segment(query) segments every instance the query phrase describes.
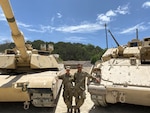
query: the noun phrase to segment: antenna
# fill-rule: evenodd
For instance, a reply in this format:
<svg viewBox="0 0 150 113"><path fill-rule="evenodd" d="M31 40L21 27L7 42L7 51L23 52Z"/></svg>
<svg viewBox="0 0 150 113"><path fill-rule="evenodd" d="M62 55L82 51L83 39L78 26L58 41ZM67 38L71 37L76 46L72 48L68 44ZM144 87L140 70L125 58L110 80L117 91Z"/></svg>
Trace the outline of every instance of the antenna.
<svg viewBox="0 0 150 113"><path fill-rule="evenodd" d="M138 39L138 29L136 29L136 39Z"/></svg>
<svg viewBox="0 0 150 113"><path fill-rule="evenodd" d="M107 30L107 24L105 22L105 26L104 24L105 28L106 40L106 47L108 50L108 43Z"/></svg>

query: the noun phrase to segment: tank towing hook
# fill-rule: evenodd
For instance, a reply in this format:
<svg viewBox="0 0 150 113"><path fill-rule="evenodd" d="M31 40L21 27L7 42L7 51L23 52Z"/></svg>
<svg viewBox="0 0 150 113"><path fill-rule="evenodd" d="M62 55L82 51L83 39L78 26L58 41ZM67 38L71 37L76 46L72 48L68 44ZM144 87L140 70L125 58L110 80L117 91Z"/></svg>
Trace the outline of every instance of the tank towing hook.
<svg viewBox="0 0 150 113"><path fill-rule="evenodd" d="M27 110L29 109L30 102L26 101L24 103L24 109Z"/></svg>

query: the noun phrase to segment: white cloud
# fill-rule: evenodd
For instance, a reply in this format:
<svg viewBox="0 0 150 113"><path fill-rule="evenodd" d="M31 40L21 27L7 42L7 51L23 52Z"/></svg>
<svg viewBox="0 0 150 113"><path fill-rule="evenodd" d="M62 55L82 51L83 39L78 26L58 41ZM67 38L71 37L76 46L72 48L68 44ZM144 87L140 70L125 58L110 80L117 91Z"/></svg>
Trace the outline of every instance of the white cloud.
<svg viewBox="0 0 150 113"><path fill-rule="evenodd" d="M129 8L128 4L123 6L118 6L117 10L115 10L115 12L120 14L124 15L129 13Z"/></svg>
<svg viewBox="0 0 150 113"><path fill-rule="evenodd" d="M104 29L104 27L98 24L94 24L86 23L88 24L83 24L75 26L65 26L56 28L55 30L58 31L72 33L85 33L94 32L101 29Z"/></svg>
<svg viewBox="0 0 150 113"><path fill-rule="evenodd" d="M51 25L53 25L55 21L55 20L60 19L62 18L62 14L60 13L55 13L57 14L50 19L51 23Z"/></svg>
<svg viewBox="0 0 150 113"><path fill-rule="evenodd" d="M53 31L57 31L67 33L88 33L95 32L99 30L104 29L104 26L99 24L100 23L90 23L86 21L83 22L82 21L80 25L68 26L65 25L60 27L54 27L49 25L47 26L42 25L38 26L35 26L31 25L21 22L17 22L18 26L21 27L21 28L31 32L43 33L47 32L52 33Z"/></svg>
<svg viewBox="0 0 150 113"><path fill-rule="evenodd" d="M53 24L55 19L55 17L52 17L51 20L52 25Z"/></svg>
<svg viewBox="0 0 150 113"><path fill-rule="evenodd" d="M144 23L139 23L141 24L138 24L129 28L125 29L119 33L121 34L134 33L135 33L136 28L137 29L141 31L143 31L148 29L148 27L144 26Z"/></svg>
<svg viewBox="0 0 150 113"><path fill-rule="evenodd" d="M81 37L74 36L70 37L65 38L65 41L70 42L74 42L76 43L81 42L86 42L87 39L85 37Z"/></svg>
<svg viewBox="0 0 150 113"><path fill-rule="evenodd" d="M117 16L119 14L124 15L129 13L129 9L128 4L123 6L117 6L119 7L115 10L110 10L108 11L104 14L98 14L97 19L96 19L100 24L109 23L111 20L112 22L112 17Z"/></svg>
<svg viewBox="0 0 150 113"><path fill-rule="evenodd" d="M30 25L22 22L18 22L17 20L17 23L18 27L19 27L28 31L32 32L43 33L52 31L53 27L49 26L42 26L44 25L36 26Z"/></svg>
<svg viewBox="0 0 150 113"><path fill-rule="evenodd" d="M116 13L112 10L110 10L105 13L107 14L99 14L96 20L101 24L105 23L109 23L111 21L111 17L116 16Z"/></svg>
<svg viewBox="0 0 150 113"><path fill-rule="evenodd" d="M100 14L99 16L98 14L97 21L100 21L100 23L106 23L110 22L111 18L110 20L110 17L104 14Z"/></svg>
<svg viewBox="0 0 150 113"><path fill-rule="evenodd" d="M40 29L27 28L26 30L33 32L42 33L46 32Z"/></svg>
<svg viewBox="0 0 150 113"><path fill-rule="evenodd" d="M1 45L3 43L13 42L12 38L10 36L6 36L0 35L0 41ZM11 39L11 40L10 41L10 39Z"/></svg>
<svg viewBox="0 0 150 113"><path fill-rule="evenodd" d="M0 21L6 21L6 19L2 10L0 6Z"/></svg>
<svg viewBox="0 0 150 113"><path fill-rule="evenodd" d="M87 33L96 32L96 31L104 29L104 23L112 21L112 17L114 17L118 15L119 14L124 14L128 13L128 5L124 6L120 6L115 10L110 10L108 11L104 14L99 14L97 18L95 23L90 23L86 21L87 22L80 22L80 24L79 25L75 25L67 26L68 25L58 27L54 27L47 25L49 26L40 25L42 26L35 26L27 24L21 22L17 22L18 26L23 28L24 29L25 29L32 32L43 33L48 32L50 33L54 31L62 32L67 33ZM62 18L62 14L58 13L57 14L57 18L55 14L55 16L51 18L51 22L54 23L55 19L60 18ZM52 23L51 25L53 25Z"/></svg>
<svg viewBox="0 0 150 113"><path fill-rule="evenodd" d="M43 32L52 32L55 28L51 26L45 26L41 25L40 28L41 28Z"/></svg>
<svg viewBox="0 0 150 113"><path fill-rule="evenodd" d="M27 23L19 22L17 20L17 25L22 28L28 31L33 32L42 33L46 32L46 29L43 28L43 26L40 26L38 30L37 26L35 29L33 25L25 24Z"/></svg>
<svg viewBox="0 0 150 113"><path fill-rule="evenodd" d="M144 8L150 8L150 1L146 1L148 2L144 2L142 6Z"/></svg>
<svg viewBox="0 0 150 113"><path fill-rule="evenodd" d="M48 32L50 33L54 31L62 32L67 33L87 33L96 32L96 31L104 29L104 23L110 23L108 22L112 21L112 17L114 17L120 14L123 15L128 13L128 11L129 13L128 8L129 10L128 5L124 5L126 6L117 6L119 7L115 10L110 10L108 11L104 14L99 14L96 20L98 20L94 23L90 23L86 21L82 22L78 25L64 26L58 27L54 27L47 25L49 26L40 25L42 26L35 26L27 24L21 22L17 22L18 26L23 28L31 32L43 33ZM57 13L57 18L62 18L62 15L59 13ZM56 18L54 17L52 17L51 20L51 22L54 22ZM127 32L129 32L124 30L123 32L122 30L122 33ZM1 15L2 14L4 13L0 13L0 17ZM5 18L3 14L2 16L4 18ZM77 39L75 38L73 37L72 39ZM77 38L80 39L84 39L80 37L81 38ZM130 30L132 29L127 29Z"/></svg>
<svg viewBox="0 0 150 113"><path fill-rule="evenodd" d="M107 12L106 11L106 16L116 16L116 13L114 11L110 10Z"/></svg>
<svg viewBox="0 0 150 113"><path fill-rule="evenodd" d="M55 30L55 28L51 26L47 26L41 25L39 26L34 27L36 26L32 27L34 26L31 27L31 26L27 28L25 27L24 29L31 32L42 33L47 33L45 32L50 33L54 30Z"/></svg>
<svg viewBox="0 0 150 113"><path fill-rule="evenodd" d="M28 28L33 26L31 25L20 22L17 21L17 25L21 27Z"/></svg>
<svg viewBox="0 0 150 113"><path fill-rule="evenodd" d="M12 37L10 35L6 36L0 34L0 44L7 43L14 42ZM27 39L29 38L25 37L24 36L25 40L29 40Z"/></svg>
<svg viewBox="0 0 150 113"><path fill-rule="evenodd" d="M97 23L91 23L85 22L87 23L83 23L79 25L73 26L66 26L58 27L46 26L42 25L37 28L36 26L36 30L32 25L29 25L21 23L21 25L19 22L19 26L20 25L25 29L32 32L36 32L43 33L47 32L52 33L50 32L57 31L67 33L87 33L94 32L99 30L104 29L104 26L101 25Z"/></svg>
<svg viewBox="0 0 150 113"><path fill-rule="evenodd" d="M58 13L57 14L57 18L62 18L62 14Z"/></svg>

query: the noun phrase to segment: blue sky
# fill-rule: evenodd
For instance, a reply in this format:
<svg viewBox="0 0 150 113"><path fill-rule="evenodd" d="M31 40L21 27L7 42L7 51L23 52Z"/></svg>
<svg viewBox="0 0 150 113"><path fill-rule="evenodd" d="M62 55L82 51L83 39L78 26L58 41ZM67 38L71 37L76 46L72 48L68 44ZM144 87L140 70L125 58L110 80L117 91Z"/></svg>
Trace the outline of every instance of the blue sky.
<svg viewBox="0 0 150 113"><path fill-rule="evenodd" d="M107 23L107 29L110 29L113 34L121 45L125 44L132 39L136 37L136 29L140 30L139 31L139 39L150 36L150 1L146 0L11 0L11 5L18 25L20 30L24 33L25 40L31 40L29 41L37 40L41 40L49 42L51 41L56 43L61 41L66 42L76 43L91 44L105 48L106 46L105 29L104 24ZM12 40L10 30L7 23L2 10L0 7L0 43L4 43ZM108 47L115 47L116 45L108 33Z"/></svg>

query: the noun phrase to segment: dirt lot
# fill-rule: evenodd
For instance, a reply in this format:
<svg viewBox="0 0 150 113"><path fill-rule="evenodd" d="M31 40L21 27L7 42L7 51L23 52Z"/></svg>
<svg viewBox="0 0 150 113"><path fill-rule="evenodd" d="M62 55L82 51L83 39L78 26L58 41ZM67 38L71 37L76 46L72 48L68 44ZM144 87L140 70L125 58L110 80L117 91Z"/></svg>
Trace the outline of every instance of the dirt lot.
<svg viewBox="0 0 150 113"><path fill-rule="evenodd" d="M86 93L86 99L82 107L81 108L81 113L150 113L150 107L142 106L133 105L127 104L122 104L118 103L120 104L108 105L110 106L103 108L105 107L95 107L92 101L91 100L90 95L87 91ZM0 103L0 113L66 113L66 105L64 103L62 96L62 89L61 92L58 102L58 103L56 108L36 108L31 105L29 110L24 110L23 107L23 103ZM86 71L88 71L91 69L87 67L83 69ZM71 73L73 73L77 70L72 70Z"/></svg>

